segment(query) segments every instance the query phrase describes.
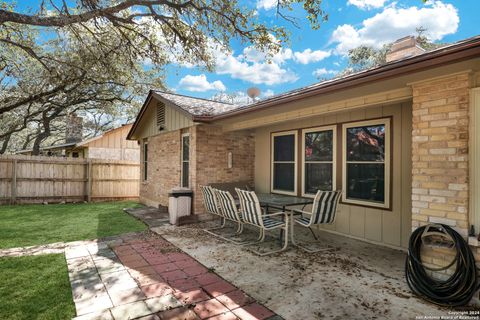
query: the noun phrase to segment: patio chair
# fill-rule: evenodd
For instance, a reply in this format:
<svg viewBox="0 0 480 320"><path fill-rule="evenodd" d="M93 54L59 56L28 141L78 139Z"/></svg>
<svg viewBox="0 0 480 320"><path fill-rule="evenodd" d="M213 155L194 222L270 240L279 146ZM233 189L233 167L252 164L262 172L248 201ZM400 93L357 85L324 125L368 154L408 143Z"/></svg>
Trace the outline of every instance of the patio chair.
<svg viewBox="0 0 480 320"><path fill-rule="evenodd" d="M221 211L219 203L215 193L215 189L209 186L201 186L202 193L203 197L204 205L206 212L215 215L219 216L221 218L220 225L220 226L207 229L204 229L204 231L216 230L224 228L226 225L226 220Z"/></svg>
<svg viewBox="0 0 480 320"><path fill-rule="evenodd" d="M295 218L292 224L292 243L306 251L312 253L334 249L331 247L326 247L315 250L309 249L296 243L294 237L294 227L295 223L310 230L313 234L316 241L317 239L311 227L318 225L333 224L335 221L337 208L341 195L342 191L323 191L319 190L315 196L311 212L295 209L292 211L295 213L299 213L303 216L299 218ZM310 217L304 217L303 215L306 215Z"/></svg>
<svg viewBox="0 0 480 320"><path fill-rule="evenodd" d="M260 234L258 243L265 241L265 232L278 229L284 229L285 232L284 237L284 243L282 248L278 250L274 250L266 252L262 252L252 249L253 252L261 256L263 256L279 252L286 250L288 246L288 238L289 220L288 213L284 212L278 212L270 214L264 214L261 207L257 196L254 191L247 191L236 188L236 191L239 197L242 216L242 219L244 223L260 228ZM283 222L277 219L272 219L276 216L284 216Z"/></svg>
<svg viewBox="0 0 480 320"><path fill-rule="evenodd" d="M254 242L247 242L247 240L235 240L231 237L242 235L244 225L243 220L242 222L240 211L238 210L236 202L230 192L221 190L215 190L215 191L219 205L225 219L233 222L237 224L237 228L235 233L225 236L210 232L211 233L225 240L233 243L247 245ZM256 240L259 241L260 237Z"/></svg>

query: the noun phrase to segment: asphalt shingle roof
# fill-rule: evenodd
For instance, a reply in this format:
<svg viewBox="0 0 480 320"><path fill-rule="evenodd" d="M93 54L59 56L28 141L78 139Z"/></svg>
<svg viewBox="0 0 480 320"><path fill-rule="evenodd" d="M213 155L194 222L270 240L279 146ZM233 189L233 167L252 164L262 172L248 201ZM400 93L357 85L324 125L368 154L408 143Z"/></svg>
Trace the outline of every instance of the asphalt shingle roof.
<svg viewBox="0 0 480 320"><path fill-rule="evenodd" d="M206 99L193 97L172 93L164 92L165 91L154 90L155 93L160 96L176 105L178 107L195 116L213 116L237 109L241 107L241 105L237 105L224 102L215 101Z"/></svg>

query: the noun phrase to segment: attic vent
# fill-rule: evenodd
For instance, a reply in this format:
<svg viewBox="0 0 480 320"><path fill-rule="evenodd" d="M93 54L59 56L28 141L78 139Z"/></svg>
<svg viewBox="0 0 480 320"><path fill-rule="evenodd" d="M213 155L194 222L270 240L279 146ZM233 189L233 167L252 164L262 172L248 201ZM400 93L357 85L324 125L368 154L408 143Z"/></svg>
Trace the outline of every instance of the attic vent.
<svg viewBox="0 0 480 320"><path fill-rule="evenodd" d="M165 128L165 106L163 103L159 102L157 105L157 126L159 131L164 130Z"/></svg>

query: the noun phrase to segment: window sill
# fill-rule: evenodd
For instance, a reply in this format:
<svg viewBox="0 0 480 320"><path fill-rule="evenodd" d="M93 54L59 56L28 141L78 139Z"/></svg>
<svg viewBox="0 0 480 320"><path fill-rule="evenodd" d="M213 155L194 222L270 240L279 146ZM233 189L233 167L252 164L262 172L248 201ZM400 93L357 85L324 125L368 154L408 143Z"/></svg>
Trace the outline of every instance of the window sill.
<svg viewBox="0 0 480 320"><path fill-rule="evenodd" d="M340 204L345 205L355 206L360 207L374 209L389 211L393 211L391 204L387 208L385 205L377 204L373 202L369 202L351 201L342 199L340 202Z"/></svg>

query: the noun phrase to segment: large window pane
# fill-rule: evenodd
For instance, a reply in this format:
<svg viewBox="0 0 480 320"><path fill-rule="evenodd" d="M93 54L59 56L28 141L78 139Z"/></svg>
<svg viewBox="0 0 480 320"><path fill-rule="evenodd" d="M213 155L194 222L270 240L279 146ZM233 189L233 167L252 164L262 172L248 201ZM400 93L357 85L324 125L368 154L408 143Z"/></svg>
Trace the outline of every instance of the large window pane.
<svg viewBox="0 0 480 320"><path fill-rule="evenodd" d="M289 135L275 136L274 139L274 161L295 161L295 135L291 134L293 135Z"/></svg>
<svg viewBox="0 0 480 320"><path fill-rule="evenodd" d="M383 162L385 159L385 126L383 125L377 125L357 127L347 129L347 161L378 161Z"/></svg>
<svg viewBox="0 0 480 320"><path fill-rule="evenodd" d="M295 165L292 163L273 163L274 175L273 187L275 190L290 191L294 192L295 188Z"/></svg>
<svg viewBox="0 0 480 320"><path fill-rule="evenodd" d="M183 153L183 159L184 161L188 161L189 159L189 136L184 136L182 146L183 144L183 150L182 155Z"/></svg>
<svg viewBox="0 0 480 320"><path fill-rule="evenodd" d="M333 161L333 133L332 129L327 131L315 132L305 133L305 161Z"/></svg>
<svg viewBox="0 0 480 320"><path fill-rule="evenodd" d="M182 165L182 187L189 187L189 162L183 162Z"/></svg>
<svg viewBox="0 0 480 320"><path fill-rule="evenodd" d="M305 166L305 193L314 194L319 190L323 190L328 191L332 190L333 181L332 174L332 163L306 163Z"/></svg>
<svg viewBox="0 0 480 320"><path fill-rule="evenodd" d="M384 164L356 164L349 163L347 166L347 175L348 179L347 184L347 199L353 199L364 200L380 202L384 202L385 198L384 181Z"/></svg>

